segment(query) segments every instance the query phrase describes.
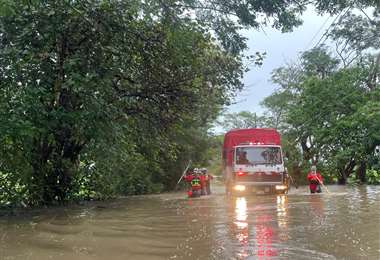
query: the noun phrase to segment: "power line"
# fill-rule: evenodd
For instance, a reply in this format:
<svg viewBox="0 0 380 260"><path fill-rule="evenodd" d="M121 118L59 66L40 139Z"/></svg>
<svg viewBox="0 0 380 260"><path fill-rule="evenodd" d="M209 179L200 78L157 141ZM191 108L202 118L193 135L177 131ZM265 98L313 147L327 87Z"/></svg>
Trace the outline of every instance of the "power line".
<svg viewBox="0 0 380 260"><path fill-rule="evenodd" d="M344 9L342 9L334 19L326 30L325 32L314 46L313 49L321 44L325 44L324 43L328 38L328 34L330 31L330 29L336 26L336 23L335 22L341 17L347 14L347 13L351 8L351 6L344 11ZM309 47L310 43L312 43L316 37L327 22L331 16L329 16L329 18L325 20L325 21L314 36L309 43L307 47ZM301 55L299 54L295 63L296 66L301 66ZM305 50L300 53L302 53L308 49L306 47Z"/></svg>
<svg viewBox="0 0 380 260"><path fill-rule="evenodd" d="M340 12L335 18L325 32L314 47L312 48L314 48L324 43L328 38L328 33L330 32L330 28L336 26L336 23L335 23L338 19L339 18L347 14L347 13L351 8L351 6L347 8L343 15L342 14L344 9L340 11Z"/></svg>
<svg viewBox="0 0 380 260"><path fill-rule="evenodd" d="M326 20L323 23L318 30L314 35L307 45L306 45L305 49L307 50L314 40L324 27L329 19L332 17L330 16L328 16Z"/></svg>
<svg viewBox="0 0 380 260"><path fill-rule="evenodd" d="M361 8L359 8L361 12L365 15L370 22L374 22L373 21L365 11Z"/></svg>

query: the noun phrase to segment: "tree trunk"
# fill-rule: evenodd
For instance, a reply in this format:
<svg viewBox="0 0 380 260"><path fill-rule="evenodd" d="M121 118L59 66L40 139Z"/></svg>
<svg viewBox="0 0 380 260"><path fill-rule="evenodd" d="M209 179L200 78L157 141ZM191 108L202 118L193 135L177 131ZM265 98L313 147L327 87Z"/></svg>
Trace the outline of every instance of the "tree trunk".
<svg viewBox="0 0 380 260"><path fill-rule="evenodd" d="M49 144L46 136L40 136L34 140L34 142L31 156L31 162L32 172L31 176L30 185L28 188L30 195L30 204L35 206L43 204L46 197L46 188L47 184L46 181L46 177L48 174L49 166L48 162L52 152L52 148Z"/></svg>
<svg viewBox="0 0 380 260"><path fill-rule="evenodd" d="M357 167L356 174L356 179L360 181L361 183L365 183L366 181L366 171L367 165L365 161L361 161L358 168Z"/></svg>
<svg viewBox="0 0 380 260"><path fill-rule="evenodd" d="M345 185L347 181L347 177L344 170L342 170L339 175L338 178L338 184L341 185Z"/></svg>
<svg viewBox="0 0 380 260"><path fill-rule="evenodd" d="M64 203L72 190L72 184L75 172L78 170L79 164L79 155L84 145L76 142L72 141L71 131L67 128L61 127L61 130L55 130L54 142L49 142L47 137L42 136L34 141L34 148L32 152L32 173L29 190L31 198L31 204L36 205L50 205L56 203Z"/></svg>
<svg viewBox="0 0 380 260"><path fill-rule="evenodd" d="M355 160L353 159L352 159L347 163L346 163L344 167L340 170L340 175L338 177L338 184L341 185L345 185L347 181L348 176L349 177L353 170L356 164Z"/></svg>
<svg viewBox="0 0 380 260"><path fill-rule="evenodd" d="M291 173L293 178L296 183L297 187L300 184L305 184L306 182L306 177L304 176L302 176L302 172L300 166L299 167L298 163L293 163L292 166Z"/></svg>

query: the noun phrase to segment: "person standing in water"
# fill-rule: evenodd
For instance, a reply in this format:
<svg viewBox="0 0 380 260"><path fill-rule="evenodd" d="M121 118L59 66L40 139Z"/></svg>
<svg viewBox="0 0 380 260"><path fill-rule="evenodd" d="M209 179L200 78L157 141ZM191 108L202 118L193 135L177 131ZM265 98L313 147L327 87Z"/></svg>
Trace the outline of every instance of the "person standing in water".
<svg viewBox="0 0 380 260"><path fill-rule="evenodd" d="M201 196L201 191L202 187L201 186L201 182L200 177L198 173L199 170L197 168L193 168L195 169L191 172L191 176L190 174L184 177L185 180L189 183L190 187L190 188L188 191L188 197L197 197Z"/></svg>
<svg viewBox="0 0 380 260"><path fill-rule="evenodd" d="M199 175L201 186L201 195L209 195L207 194L206 185L206 176L204 170L203 172L203 168L200 168L199 170L199 174L201 175Z"/></svg>
<svg viewBox="0 0 380 260"><path fill-rule="evenodd" d="M322 192L321 187L320 185L323 184L323 180L321 175L317 170L316 166L314 164L311 168L311 171L308 173L307 178L309 182L309 186L311 194L312 193L320 193Z"/></svg>
<svg viewBox="0 0 380 260"><path fill-rule="evenodd" d="M213 176L207 172L207 170L205 167L206 179L206 186L207 194L210 195L211 193L211 181L213 178Z"/></svg>
<svg viewBox="0 0 380 260"><path fill-rule="evenodd" d="M213 178L213 176L208 173L207 168L203 168L202 167L201 172L204 177L205 181L205 195L210 195L211 193L211 187L210 183Z"/></svg>

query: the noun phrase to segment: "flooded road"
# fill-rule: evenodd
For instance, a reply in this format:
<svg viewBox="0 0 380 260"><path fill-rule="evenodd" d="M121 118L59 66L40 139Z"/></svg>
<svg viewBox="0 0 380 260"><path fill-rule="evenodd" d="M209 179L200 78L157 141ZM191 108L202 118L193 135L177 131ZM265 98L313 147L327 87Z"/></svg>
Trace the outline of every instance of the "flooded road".
<svg viewBox="0 0 380 260"><path fill-rule="evenodd" d="M222 186L217 186L213 195L195 199L187 199L184 192L160 195L140 196L83 206L35 211L23 217L0 217L0 259L107 259L111 260L116 259L380 259L380 186L353 187L329 186L330 194L309 195L305 187L291 190L290 195L225 197Z"/></svg>

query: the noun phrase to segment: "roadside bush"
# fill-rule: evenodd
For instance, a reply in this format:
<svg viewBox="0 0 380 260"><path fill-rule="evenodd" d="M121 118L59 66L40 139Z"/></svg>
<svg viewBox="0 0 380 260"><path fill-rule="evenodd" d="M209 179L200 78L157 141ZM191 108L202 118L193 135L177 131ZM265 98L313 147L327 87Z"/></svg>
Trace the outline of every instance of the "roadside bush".
<svg viewBox="0 0 380 260"><path fill-rule="evenodd" d="M27 201L27 191L26 186L22 184L20 180L15 178L11 174L7 173L4 173L0 172L0 208L5 207L17 205L15 206L21 206L25 205L25 201Z"/></svg>
<svg viewBox="0 0 380 260"><path fill-rule="evenodd" d="M366 175L367 181L368 184L372 184L379 185L380 183L380 171L374 169L370 169L366 171Z"/></svg>

